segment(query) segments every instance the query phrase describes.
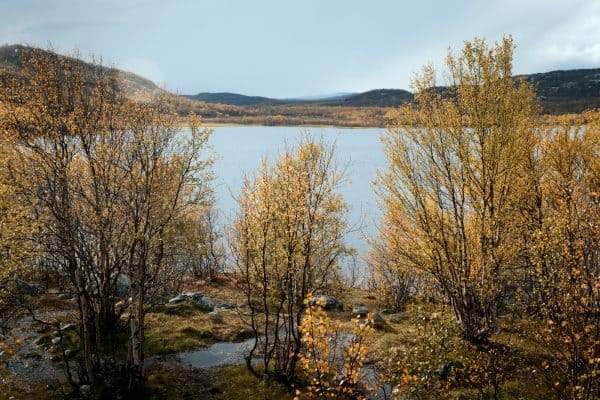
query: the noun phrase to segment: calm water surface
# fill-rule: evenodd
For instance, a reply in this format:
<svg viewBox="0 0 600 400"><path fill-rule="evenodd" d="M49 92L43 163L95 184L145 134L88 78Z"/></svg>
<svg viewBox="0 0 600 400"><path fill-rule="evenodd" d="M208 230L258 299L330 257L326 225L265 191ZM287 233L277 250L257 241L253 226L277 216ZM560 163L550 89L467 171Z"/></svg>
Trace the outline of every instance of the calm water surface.
<svg viewBox="0 0 600 400"><path fill-rule="evenodd" d="M233 126L229 127L214 127L210 142L218 158L215 163L214 168L216 177L215 186L217 197L217 205L223 214L227 223L238 209L233 196L238 194L245 175L252 175L259 166L263 156L267 155L272 162L283 149L286 143L295 144L303 132L309 131L314 137L322 137L325 142L336 144L336 157L340 165L347 165L347 180L340 190L350 207L349 219L350 225L361 225L360 229L350 234L347 241L362 254L369 248L365 239L374 235L381 215L377 198L373 192L372 185L377 169L382 170L385 166L380 139L385 130L374 128L346 129L340 128L270 127L256 126Z"/></svg>

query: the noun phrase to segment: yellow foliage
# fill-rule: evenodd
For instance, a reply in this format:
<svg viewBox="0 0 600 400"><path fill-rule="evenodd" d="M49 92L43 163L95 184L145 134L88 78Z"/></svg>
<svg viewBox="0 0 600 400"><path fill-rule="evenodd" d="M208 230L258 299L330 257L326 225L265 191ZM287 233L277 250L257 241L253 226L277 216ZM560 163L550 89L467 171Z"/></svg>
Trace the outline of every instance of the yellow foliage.
<svg viewBox="0 0 600 400"><path fill-rule="evenodd" d="M309 381L303 398L328 400L339 399L367 399L365 393L369 390L361 370L369 352L368 342L370 336L374 333L372 316L370 313L365 320L356 319L350 332L344 332L344 326L341 321L331 318L324 310L324 300L319 300L313 305L308 305L312 296L304 300L307 306L305 314L299 327L303 348L299 361L299 365Z"/></svg>

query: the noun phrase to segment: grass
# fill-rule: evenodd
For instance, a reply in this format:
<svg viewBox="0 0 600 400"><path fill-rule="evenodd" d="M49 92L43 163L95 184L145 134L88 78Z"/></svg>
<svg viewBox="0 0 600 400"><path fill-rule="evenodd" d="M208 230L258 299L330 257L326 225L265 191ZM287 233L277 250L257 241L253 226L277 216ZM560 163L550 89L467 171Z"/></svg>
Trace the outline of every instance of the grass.
<svg viewBox="0 0 600 400"><path fill-rule="evenodd" d="M279 400L292 399L294 397L287 387L277 383L259 380L247 370L245 366L229 366L218 369L217 380L215 384L215 388L218 393L213 396L214 400Z"/></svg>
<svg viewBox="0 0 600 400"><path fill-rule="evenodd" d="M225 341L240 341L250 336L251 332L247 326L241 321L235 311L218 310L223 317L223 323L214 322L209 315L203 312L193 302L183 302L176 305L165 305L154 312L146 314L146 351L148 355L157 355L174 353L197 348L206 347L216 342Z"/></svg>

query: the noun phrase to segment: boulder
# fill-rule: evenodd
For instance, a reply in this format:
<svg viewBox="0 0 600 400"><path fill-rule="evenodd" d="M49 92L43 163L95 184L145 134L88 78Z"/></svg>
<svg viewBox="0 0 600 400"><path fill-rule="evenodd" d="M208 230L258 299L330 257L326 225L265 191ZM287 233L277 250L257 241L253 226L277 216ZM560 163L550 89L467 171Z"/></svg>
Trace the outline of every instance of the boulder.
<svg viewBox="0 0 600 400"><path fill-rule="evenodd" d="M310 299L308 303L311 306L316 306L319 302L323 305L323 309L328 311L332 310L339 311L343 311L343 303L335 297L327 295L315 295Z"/></svg>
<svg viewBox="0 0 600 400"><path fill-rule="evenodd" d="M67 331L74 330L76 327L77 326L73 323L69 323L65 325L61 328L61 331Z"/></svg>
<svg viewBox="0 0 600 400"><path fill-rule="evenodd" d="M234 310L236 307L236 305L231 303L222 303L220 304L219 304L215 307L217 308L229 310Z"/></svg>
<svg viewBox="0 0 600 400"><path fill-rule="evenodd" d="M385 327L386 323L386 321L380 313L377 312L373 314L373 323L374 327L379 329Z"/></svg>
<svg viewBox="0 0 600 400"><path fill-rule="evenodd" d="M178 304L184 301L189 300L188 297L182 294L172 298L167 302L170 304Z"/></svg>
<svg viewBox="0 0 600 400"><path fill-rule="evenodd" d="M37 295L42 293L44 288L40 285L35 283L30 283L20 279L16 279L15 282L17 289L21 292L28 295Z"/></svg>
<svg viewBox="0 0 600 400"><path fill-rule="evenodd" d="M186 292L188 293L183 293L169 300L169 304L178 304L184 301L191 301L195 303L201 310L205 312L209 312L213 311L215 307L215 303L209 297L197 292Z"/></svg>
<svg viewBox="0 0 600 400"><path fill-rule="evenodd" d="M365 317L370 311L368 307L364 306L355 306L352 310L352 316L355 317Z"/></svg>
<svg viewBox="0 0 600 400"><path fill-rule="evenodd" d="M90 385L82 385L81 387L80 385L79 391L82 397L88 397L91 393L92 388L91 387Z"/></svg>

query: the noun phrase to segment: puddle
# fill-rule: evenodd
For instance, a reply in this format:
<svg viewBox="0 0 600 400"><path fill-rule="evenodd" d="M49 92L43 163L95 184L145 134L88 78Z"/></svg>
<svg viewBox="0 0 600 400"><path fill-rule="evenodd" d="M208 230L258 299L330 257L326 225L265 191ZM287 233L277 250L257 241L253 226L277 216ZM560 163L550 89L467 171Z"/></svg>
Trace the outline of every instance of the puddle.
<svg viewBox="0 0 600 400"><path fill-rule="evenodd" d="M254 344L254 338L241 342L220 342L206 348L178 353L176 357L181 363L198 368L206 368L224 365L230 365L245 364L244 356Z"/></svg>

